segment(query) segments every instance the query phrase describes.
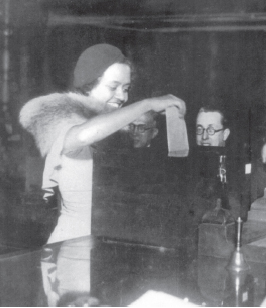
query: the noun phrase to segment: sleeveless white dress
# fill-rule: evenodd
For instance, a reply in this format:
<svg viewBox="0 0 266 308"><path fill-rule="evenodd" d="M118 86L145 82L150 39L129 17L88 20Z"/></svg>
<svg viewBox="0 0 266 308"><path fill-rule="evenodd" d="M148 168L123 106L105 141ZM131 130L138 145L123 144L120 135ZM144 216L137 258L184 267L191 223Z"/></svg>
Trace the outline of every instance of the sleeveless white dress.
<svg viewBox="0 0 266 308"><path fill-rule="evenodd" d="M54 194L53 189L54 187L59 186L61 209L57 225L48 240L48 243L53 243L92 234L91 233L91 219L92 197L92 177L93 169L92 150L90 146L84 147L72 154L71 157L62 154L62 150L65 136L69 128L60 134L47 156L46 158L43 176L43 184L42 188L46 191L44 198L46 198L50 195Z"/></svg>

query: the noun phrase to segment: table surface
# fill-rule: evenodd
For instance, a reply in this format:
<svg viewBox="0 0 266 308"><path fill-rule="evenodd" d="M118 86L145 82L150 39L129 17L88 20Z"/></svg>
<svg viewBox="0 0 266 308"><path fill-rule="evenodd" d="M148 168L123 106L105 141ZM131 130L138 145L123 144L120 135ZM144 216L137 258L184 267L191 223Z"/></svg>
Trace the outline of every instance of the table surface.
<svg viewBox="0 0 266 308"><path fill-rule="evenodd" d="M47 245L39 249L24 251L1 256L0 261L0 282L1 306L81 306L89 303L93 306L126 306L135 302L149 291L157 291L151 295L164 294L173 296L187 304L202 306L260 306L266 294L266 263L249 263L250 270L238 273L226 270L228 259L193 255L188 255L185 249L168 249L161 247L122 242L112 239L89 236L51 245Z"/></svg>

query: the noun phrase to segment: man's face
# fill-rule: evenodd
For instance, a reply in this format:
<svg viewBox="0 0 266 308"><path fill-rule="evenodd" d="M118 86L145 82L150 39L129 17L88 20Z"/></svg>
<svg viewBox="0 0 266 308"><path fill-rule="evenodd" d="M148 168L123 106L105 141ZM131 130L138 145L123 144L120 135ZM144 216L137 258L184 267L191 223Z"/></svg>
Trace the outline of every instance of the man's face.
<svg viewBox="0 0 266 308"><path fill-rule="evenodd" d="M201 127L203 128L203 133L200 135L196 134L196 139L197 145L202 146L225 146L225 142L228 136L229 136L230 131L229 129L225 129L217 132L212 135L208 134L207 129L208 128L213 128L214 130L218 130L223 129L222 120L222 115L218 112L205 112L203 111L198 114L196 124L196 128Z"/></svg>
<svg viewBox="0 0 266 308"><path fill-rule="evenodd" d="M130 135L133 140L133 144L134 148L141 148L150 146L151 140L158 134L158 130L155 126L155 122L152 117L145 115L140 116L138 119L131 123L130 128L131 126ZM144 132L140 132L138 128L139 124L140 125L146 128L147 128Z"/></svg>

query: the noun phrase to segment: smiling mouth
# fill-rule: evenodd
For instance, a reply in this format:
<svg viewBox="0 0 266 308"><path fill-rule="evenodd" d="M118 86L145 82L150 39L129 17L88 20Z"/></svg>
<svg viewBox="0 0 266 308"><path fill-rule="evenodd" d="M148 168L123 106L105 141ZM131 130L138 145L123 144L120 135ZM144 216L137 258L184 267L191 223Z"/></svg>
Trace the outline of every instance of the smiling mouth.
<svg viewBox="0 0 266 308"><path fill-rule="evenodd" d="M109 102L108 105L114 108L121 108L123 104L122 102Z"/></svg>

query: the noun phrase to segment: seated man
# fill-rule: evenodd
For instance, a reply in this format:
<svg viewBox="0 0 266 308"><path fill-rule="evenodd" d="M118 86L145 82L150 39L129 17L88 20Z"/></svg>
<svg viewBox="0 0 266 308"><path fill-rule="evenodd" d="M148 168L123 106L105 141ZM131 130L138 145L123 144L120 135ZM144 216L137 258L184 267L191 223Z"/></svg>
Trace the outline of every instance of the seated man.
<svg viewBox="0 0 266 308"><path fill-rule="evenodd" d="M157 114L156 113L151 111L146 113L141 116L136 120L130 124L129 125L129 129L130 137L132 138L133 142L133 147L136 148L141 148L150 147L152 140L152 139L156 137L158 133L158 128L156 128L156 118Z"/></svg>
<svg viewBox="0 0 266 308"><path fill-rule="evenodd" d="M219 161L219 156L227 154L226 142L230 134L230 130L228 126L228 121L223 110L216 107L202 107L199 111L196 120L196 142L197 146L193 152L193 170L198 170L197 173L202 177L207 178L211 178L215 179L218 173Z"/></svg>
<svg viewBox="0 0 266 308"><path fill-rule="evenodd" d="M197 147L195 161L197 165L193 167L198 171L202 181L206 183L205 189L201 189L201 194L209 196L211 194L215 193L214 189L215 183L217 179L218 172L220 156L222 155L226 155L226 148L225 150L226 141L230 134L230 130L228 127L228 121L225 116L225 112L217 107L202 107L199 111L196 120L196 142L199 147Z"/></svg>
<svg viewBox="0 0 266 308"><path fill-rule="evenodd" d="M196 223L200 222L202 217L207 211L215 208L217 198L221 198L225 191L220 187L225 187L227 196L223 203L223 208L231 210L233 216L239 215L240 200L241 188L240 181L236 182L238 174L235 172L236 166L233 161L233 157L230 153L226 143L230 134L230 130L228 124L228 120L224 111L217 106L209 107L201 107L197 115L196 122L196 141L197 147L194 148L190 156L190 169L188 190L187 194L190 200L190 214L193 216ZM225 174L219 173L220 169L220 160L221 156L226 156L226 167Z"/></svg>

